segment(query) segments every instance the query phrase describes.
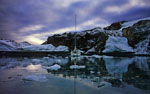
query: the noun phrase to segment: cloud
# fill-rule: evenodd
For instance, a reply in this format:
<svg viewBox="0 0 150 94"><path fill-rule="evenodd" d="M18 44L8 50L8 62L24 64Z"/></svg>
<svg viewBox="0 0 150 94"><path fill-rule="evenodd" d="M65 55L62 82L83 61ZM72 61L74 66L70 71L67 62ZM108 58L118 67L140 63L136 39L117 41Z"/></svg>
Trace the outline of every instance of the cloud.
<svg viewBox="0 0 150 94"><path fill-rule="evenodd" d="M45 27L43 26L45 25L30 25L32 26L28 26L23 28L18 31L23 32L35 31L40 30Z"/></svg>
<svg viewBox="0 0 150 94"><path fill-rule="evenodd" d="M42 44L47 38L49 36L56 34L61 34L67 32L74 32L75 30L75 26L70 26L72 27L69 27L58 29L51 31L50 30L42 32L43 33L39 32L41 33L32 34L27 36L23 36L25 37L21 40L19 41L28 41L34 44ZM82 31L88 28L89 29L93 27L94 26L98 27L99 26L105 26L109 24L104 20L102 18L101 20L97 18L96 18L94 19L89 20L77 25L76 31L77 30L78 31ZM102 22L102 24L97 24L100 22Z"/></svg>
<svg viewBox="0 0 150 94"><path fill-rule="evenodd" d="M117 5L110 6L106 7L104 11L107 12L108 12L115 13L113 12L117 13L121 13L130 9L137 6L140 7L146 6L147 4L141 0L129 0L129 2L124 4L124 5L119 6Z"/></svg>

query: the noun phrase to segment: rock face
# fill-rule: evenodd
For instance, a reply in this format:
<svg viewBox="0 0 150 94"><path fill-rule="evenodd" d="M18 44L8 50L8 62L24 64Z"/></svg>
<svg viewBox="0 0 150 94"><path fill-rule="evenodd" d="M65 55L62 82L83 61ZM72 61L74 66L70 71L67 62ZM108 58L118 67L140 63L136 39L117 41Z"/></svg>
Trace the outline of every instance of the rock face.
<svg viewBox="0 0 150 94"><path fill-rule="evenodd" d="M103 28L106 30L118 30L123 26L121 25L127 21L120 21L122 22L117 22L110 25L110 26Z"/></svg>
<svg viewBox="0 0 150 94"><path fill-rule="evenodd" d="M50 37L48 37L47 41L44 43L42 44L52 44L57 47L57 46L62 45L68 46L69 47L69 51L72 51L70 50L74 49L75 41L75 37L76 35L77 44L77 48L83 51L85 51L85 52L94 47L97 52L102 52L103 48L104 50L105 43L108 38L108 35L102 31L104 30L100 28L93 28L95 29L88 30L81 32L65 33L61 35L58 34Z"/></svg>
<svg viewBox="0 0 150 94"><path fill-rule="evenodd" d="M149 35L150 33L150 20L144 20L140 21L136 23L132 26L125 28L122 30L123 34L123 36L127 38L128 40L129 45L133 47L135 47L135 45L141 41L146 39L147 35Z"/></svg>

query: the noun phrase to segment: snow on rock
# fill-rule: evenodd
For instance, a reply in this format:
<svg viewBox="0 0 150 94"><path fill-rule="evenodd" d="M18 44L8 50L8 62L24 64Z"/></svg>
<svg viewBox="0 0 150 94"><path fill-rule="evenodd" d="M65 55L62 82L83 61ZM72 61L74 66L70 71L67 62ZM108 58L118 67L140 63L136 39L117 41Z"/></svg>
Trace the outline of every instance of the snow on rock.
<svg viewBox="0 0 150 94"><path fill-rule="evenodd" d="M146 39L142 41L137 44L136 45L134 50L136 54L150 54L150 51L148 51L148 45L150 41L150 34Z"/></svg>
<svg viewBox="0 0 150 94"><path fill-rule="evenodd" d="M53 65L49 67L44 67L44 68L52 71L56 71L60 69L62 67L60 65L56 64L54 65Z"/></svg>
<svg viewBox="0 0 150 94"><path fill-rule="evenodd" d="M70 69L84 69L86 67L82 65L83 66L79 65L72 65L71 64Z"/></svg>
<svg viewBox="0 0 150 94"><path fill-rule="evenodd" d="M123 52L133 52L132 46L131 48L128 44L128 42L127 38L123 37L121 37L109 36L108 40L106 42L105 49L103 51L104 53L111 52L116 52L114 51Z"/></svg>
<svg viewBox="0 0 150 94"><path fill-rule="evenodd" d="M28 81L33 81L44 82L48 81L47 77L44 75L40 75L42 74L38 75L30 75L23 77L23 80Z"/></svg>
<svg viewBox="0 0 150 94"><path fill-rule="evenodd" d="M131 26L141 20L150 20L150 17L146 17L148 18L144 18L140 19L127 22L126 22L123 24L122 25L123 27L121 28L125 28Z"/></svg>

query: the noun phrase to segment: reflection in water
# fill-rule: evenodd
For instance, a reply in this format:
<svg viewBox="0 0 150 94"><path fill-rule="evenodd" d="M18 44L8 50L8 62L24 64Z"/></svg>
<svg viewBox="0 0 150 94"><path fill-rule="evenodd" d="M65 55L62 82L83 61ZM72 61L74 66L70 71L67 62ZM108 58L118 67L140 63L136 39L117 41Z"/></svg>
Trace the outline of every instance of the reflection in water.
<svg viewBox="0 0 150 94"><path fill-rule="evenodd" d="M58 70L56 70L46 69L48 73L56 75L58 77L62 77L68 79L72 79L74 82L74 94L76 94L77 82L80 82L85 84L91 87L98 88L104 87L107 83L111 83L112 88L113 87L121 87L121 88L126 86L126 83L132 85L137 88L141 89L150 90L150 62L148 62L150 59L146 57L123 58L117 58L101 57L84 56L82 57L73 57L75 58L68 57L64 58L60 57L56 57L30 58L0 58L0 70L7 70L12 68L16 68L18 66L24 67L28 70L30 71L35 70L39 70L38 72L42 72L40 71L42 69L39 69L43 67L51 68L50 66L57 64L61 66Z"/></svg>
<svg viewBox="0 0 150 94"><path fill-rule="evenodd" d="M63 75L63 77L67 78L67 77L71 78L74 77L74 79L82 79L83 82L84 80L95 84L92 84L99 88L105 85L103 82L105 81L111 83L113 87L124 87L124 84L122 83L126 82L129 84L131 84L138 88L145 89L150 89L150 72L147 61L147 58L143 57L125 58L98 58L86 57L83 57L79 58L69 58L67 63L63 65L61 65L61 69L60 69L56 71L52 71L46 70L50 73L59 75ZM74 70L70 69L70 66L74 65L74 64L78 66L85 66L85 68L80 68L76 67Z"/></svg>

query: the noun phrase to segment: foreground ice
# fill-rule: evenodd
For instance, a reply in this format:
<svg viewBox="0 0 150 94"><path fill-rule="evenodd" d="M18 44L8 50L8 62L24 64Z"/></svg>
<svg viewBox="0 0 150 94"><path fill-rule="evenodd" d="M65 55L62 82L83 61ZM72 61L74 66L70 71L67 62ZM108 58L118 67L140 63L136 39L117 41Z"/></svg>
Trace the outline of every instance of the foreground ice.
<svg viewBox="0 0 150 94"><path fill-rule="evenodd" d="M30 75L23 77L23 80L28 81L33 81L44 82L48 81L47 77L44 75L41 74L37 75Z"/></svg>

